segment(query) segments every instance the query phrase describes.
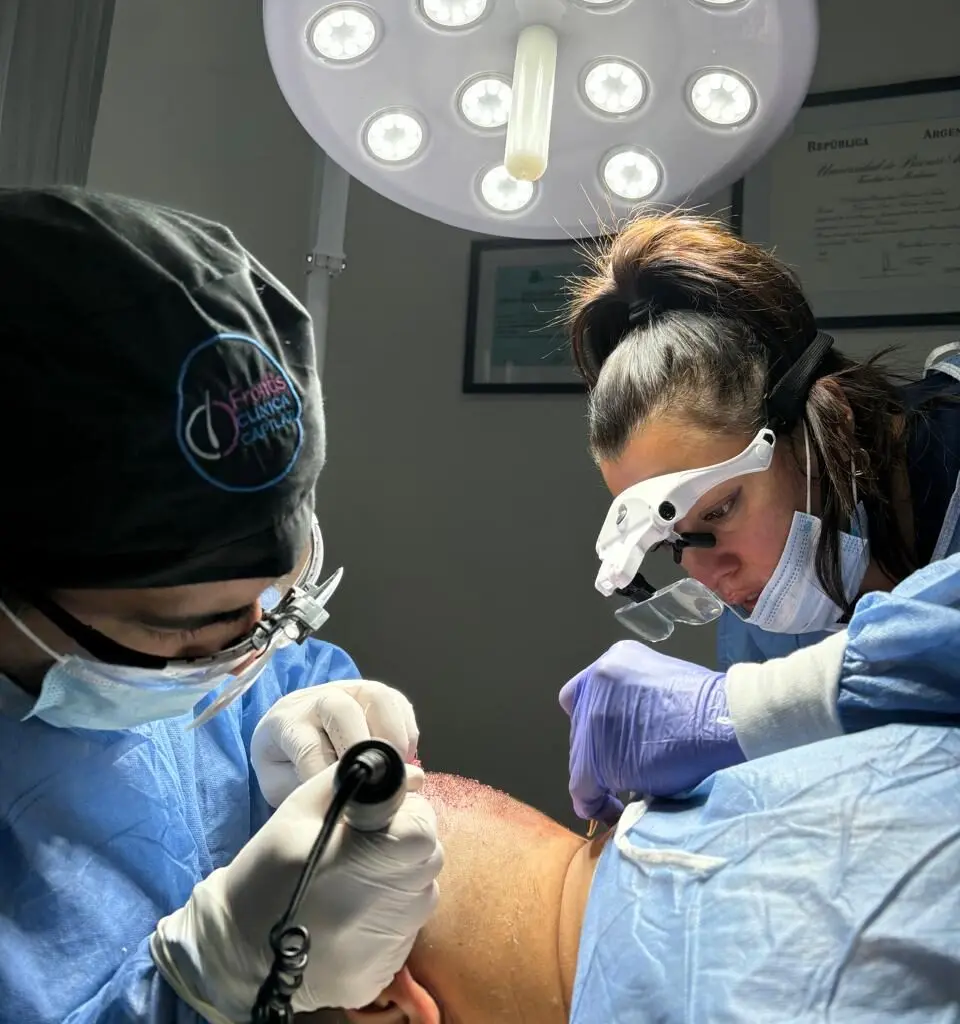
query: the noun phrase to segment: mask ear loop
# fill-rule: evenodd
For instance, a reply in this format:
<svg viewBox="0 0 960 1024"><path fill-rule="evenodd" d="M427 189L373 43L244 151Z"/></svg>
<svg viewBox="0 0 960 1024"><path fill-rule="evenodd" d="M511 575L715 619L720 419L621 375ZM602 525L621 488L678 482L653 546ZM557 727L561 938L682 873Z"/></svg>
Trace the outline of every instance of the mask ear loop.
<svg viewBox="0 0 960 1024"><path fill-rule="evenodd" d="M802 421L805 448L806 468L806 509L807 515L811 515L812 501L811 466L811 460L809 438L807 427L805 421Z"/></svg>
<svg viewBox="0 0 960 1024"><path fill-rule="evenodd" d="M855 525L860 535L862 536L865 528L865 513L862 514L859 508L859 499L857 482L857 478L859 474L856 469L856 462L852 454L851 457L851 479L853 506L850 518L851 526Z"/></svg>
<svg viewBox="0 0 960 1024"><path fill-rule="evenodd" d="M0 610L18 630L30 640L44 653L59 663L67 661L67 656L57 652L50 647L42 640L24 623L12 612L4 602L0 601Z"/></svg>

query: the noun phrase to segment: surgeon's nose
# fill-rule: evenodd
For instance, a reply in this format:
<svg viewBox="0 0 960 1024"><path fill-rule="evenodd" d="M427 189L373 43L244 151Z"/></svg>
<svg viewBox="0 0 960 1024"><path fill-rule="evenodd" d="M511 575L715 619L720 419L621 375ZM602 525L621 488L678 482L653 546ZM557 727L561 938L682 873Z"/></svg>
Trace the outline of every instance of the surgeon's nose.
<svg viewBox="0 0 960 1024"><path fill-rule="evenodd" d="M683 552L682 564L689 575L713 591L718 592L736 573L740 566L739 558L731 552L709 548L688 548Z"/></svg>

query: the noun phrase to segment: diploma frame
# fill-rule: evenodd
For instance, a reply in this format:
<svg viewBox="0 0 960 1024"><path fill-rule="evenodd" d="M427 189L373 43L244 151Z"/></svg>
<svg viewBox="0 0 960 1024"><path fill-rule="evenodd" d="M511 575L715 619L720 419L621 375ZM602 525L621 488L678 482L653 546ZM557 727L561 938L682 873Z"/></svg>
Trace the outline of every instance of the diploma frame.
<svg viewBox="0 0 960 1024"><path fill-rule="evenodd" d="M510 394L584 394L585 388L576 371L565 323L564 309L569 299L567 278L587 273L589 261L586 255L596 249L596 239L547 240L485 239L472 241L471 250L462 391L466 393Z"/></svg>
<svg viewBox="0 0 960 1024"><path fill-rule="evenodd" d="M810 94L789 130L755 168L734 185L730 225L745 238L774 250L798 274L821 328L836 329L960 325L960 75L882 86ZM902 181L927 159L934 161L927 183L921 173ZM921 216L913 211L925 202L930 212ZM798 189L805 176L809 188Z"/></svg>

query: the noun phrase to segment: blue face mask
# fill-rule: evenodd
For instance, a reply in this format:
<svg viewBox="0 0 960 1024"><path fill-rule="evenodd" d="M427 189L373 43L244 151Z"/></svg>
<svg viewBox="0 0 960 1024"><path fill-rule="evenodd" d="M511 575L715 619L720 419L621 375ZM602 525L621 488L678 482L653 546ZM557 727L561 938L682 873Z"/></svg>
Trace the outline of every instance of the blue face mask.
<svg viewBox="0 0 960 1024"><path fill-rule="evenodd" d="M150 681L120 683L96 675L93 663L82 663L80 658L51 666L44 678L39 698L27 717L36 717L56 727L107 730L125 729L164 719L174 719L188 714L200 700L219 686L229 677L208 684ZM258 675L264 666L258 666Z"/></svg>
<svg viewBox="0 0 960 1024"><path fill-rule="evenodd" d="M761 593L753 610L745 621L767 631L788 634L800 634L838 629L843 610L822 590L816 570L816 554L822 520L808 513L796 512L782 556L772 576ZM869 547L866 535L866 518L861 504L857 510L850 533L840 532L838 538L841 574L847 599L851 600L856 596L869 564Z"/></svg>
<svg viewBox="0 0 960 1024"><path fill-rule="evenodd" d="M160 670L108 664L72 654L66 655L55 652L1 602L0 610L54 662L44 675L39 696L25 718L36 717L56 727L107 730L126 729L158 720L177 718L189 713L200 700L229 681L237 696L250 686L263 670L274 647L258 652L245 651L241 658L226 662L209 659L194 663L182 663Z"/></svg>
<svg viewBox="0 0 960 1024"><path fill-rule="evenodd" d="M752 611L745 621L769 632L795 634L838 630L843 610L822 590L816 570L816 554L822 523L820 518L811 514L811 460L808 434L804 424L807 483L807 512L795 512L783 552L773 574L763 589ZM866 515L862 503L858 502L855 471L851 465L853 500L855 508L849 532L839 532L838 543L841 576L846 597L850 602L856 597L868 567L870 558Z"/></svg>

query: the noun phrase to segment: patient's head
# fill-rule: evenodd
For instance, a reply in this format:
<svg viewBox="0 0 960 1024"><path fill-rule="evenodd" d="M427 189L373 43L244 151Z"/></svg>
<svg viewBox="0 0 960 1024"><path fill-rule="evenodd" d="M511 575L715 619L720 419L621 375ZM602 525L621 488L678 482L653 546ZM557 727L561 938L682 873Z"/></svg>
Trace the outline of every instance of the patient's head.
<svg viewBox="0 0 960 1024"><path fill-rule="evenodd" d="M348 1015L359 1024L510 1024L534 1020L539 1024L566 1022L574 977L580 926L597 851L543 814L483 784L453 776L428 774L423 792L435 807L446 855L438 911L420 934L407 965L376 1007Z"/></svg>

